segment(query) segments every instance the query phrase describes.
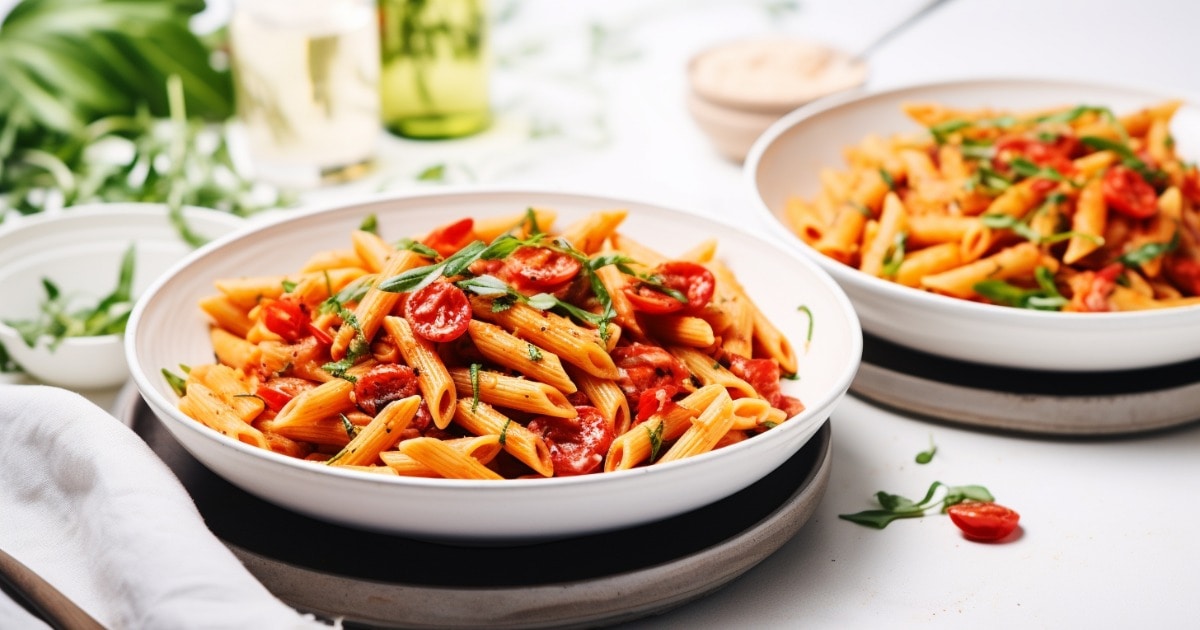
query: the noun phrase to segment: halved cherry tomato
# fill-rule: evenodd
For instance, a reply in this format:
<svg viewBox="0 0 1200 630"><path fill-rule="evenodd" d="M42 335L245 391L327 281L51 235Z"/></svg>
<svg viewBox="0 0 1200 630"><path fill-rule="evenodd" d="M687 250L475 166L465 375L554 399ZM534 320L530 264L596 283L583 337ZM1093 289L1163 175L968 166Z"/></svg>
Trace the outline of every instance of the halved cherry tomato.
<svg viewBox="0 0 1200 630"><path fill-rule="evenodd" d="M1186 295L1191 296L1200 296L1200 261L1192 259L1173 256L1165 259L1164 266L1166 273L1172 284Z"/></svg>
<svg viewBox="0 0 1200 630"><path fill-rule="evenodd" d="M1180 188L1183 195L1194 204L1200 204L1200 168L1193 166L1185 172Z"/></svg>
<svg viewBox="0 0 1200 630"><path fill-rule="evenodd" d="M1109 168L1104 175L1101 184L1102 190L1106 204L1115 210L1135 219L1145 219L1154 215L1158 212L1157 195L1154 189L1138 172L1123 165L1117 165Z"/></svg>
<svg viewBox="0 0 1200 630"><path fill-rule="evenodd" d="M526 294L543 293L555 293L566 288L581 270L581 264L576 259L565 253L545 247L525 245L518 248L506 257L499 276L514 287L518 291Z"/></svg>
<svg viewBox="0 0 1200 630"><path fill-rule="evenodd" d="M670 410L675 404L673 400L674 396L680 389L672 384L663 386L644 390L640 395L637 402L636 423L641 423L650 418L653 414Z"/></svg>
<svg viewBox="0 0 1200 630"><path fill-rule="evenodd" d="M555 476L572 476L599 472L604 458L614 438L613 429L603 415L593 406L576 406L577 417L567 418L540 416L528 422L528 430L542 436L549 448Z"/></svg>
<svg viewBox="0 0 1200 630"><path fill-rule="evenodd" d="M360 409L373 417L389 403L415 395L419 392L416 374L412 368L404 365L386 363L377 365L365 374L357 378L354 388L355 399Z"/></svg>
<svg viewBox="0 0 1200 630"><path fill-rule="evenodd" d="M255 395L264 401L267 407L276 412L280 411L288 402L301 393L315 387L314 383L306 379L294 377L274 377L261 384L256 388Z"/></svg>
<svg viewBox="0 0 1200 630"><path fill-rule="evenodd" d="M471 317L471 308L468 298L462 290L450 282L435 282L409 295L404 305L403 310L415 333L426 339L436 342L448 342L457 339L467 330Z"/></svg>
<svg viewBox="0 0 1200 630"><path fill-rule="evenodd" d="M711 300L715 287L715 280L711 272L701 265L686 261L672 261L661 264L651 272L660 278L663 286L683 293L687 300L686 304L642 282L635 282L624 288L624 293L636 309L649 314L665 314L682 310L697 311L704 308Z"/></svg>
<svg viewBox="0 0 1200 630"><path fill-rule="evenodd" d="M421 242L439 253L442 257L448 257L477 239L473 229L474 221L470 217L436 228L427 235Z"/></svg>
<svg viewBox="0 0 1200 630"><path fill-rule="evenodd" d="M260 306L262 310L262 320L267 329L289 342L295 342L305 335L311 322L309 316L298 303L291 300L280 300L264 299Z"/></svg>
<svg viewBox="0 0 1200 630"><path fill-rule="evenodd" d="M780 386L780 369L775 361L763 358L755 359L749 359L740 355L728 353L729 368L732 373L751 385L758 394L765 399L774 407L785 411L790 418L804 409L804 405L796 398L782 394Z"/></svg>
<svg viewBox="0 0 1200 630"><path fill-rule="evenodd" d="M969 501L952 505L946 510L954 524L959 527L967 538L980 541L998 541L1010 535L1017 527L1020 516L1014 510L992 502L975 502Z"/></svg>
<svg viewBox="0 0 1200 630"><path fill-rule="evenodd" d="M661 347L647 344L633 343L612 349L611 355L619 371L617 383L632 404L639 404L643 392L662 387L674 387L677 391L684 388L685 381L690 378L690 374L678 359Z"/></svg>

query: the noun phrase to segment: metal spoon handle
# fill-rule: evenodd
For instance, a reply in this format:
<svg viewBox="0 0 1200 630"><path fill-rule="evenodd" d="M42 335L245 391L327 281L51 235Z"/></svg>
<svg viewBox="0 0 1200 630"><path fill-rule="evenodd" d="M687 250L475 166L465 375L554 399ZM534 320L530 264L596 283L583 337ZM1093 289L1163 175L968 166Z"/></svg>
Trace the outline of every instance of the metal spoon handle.
<svg viewBox="0 0 1200 630"><path fill-rule="evenodd" d="M104 630L102 625L43 578L7 553L0 549L0 586L5 586L27 602L34 612L56 630Z"/></svg>
<svg viewBox="0 0 1200 630"><path fill-rule="evenodd" d="M901 32L927 16L942 5L947 3L951 0L925 0L919 8L898 22L889 27L871 41L855 56L859 59L866 59L880 47Z"/></svg>

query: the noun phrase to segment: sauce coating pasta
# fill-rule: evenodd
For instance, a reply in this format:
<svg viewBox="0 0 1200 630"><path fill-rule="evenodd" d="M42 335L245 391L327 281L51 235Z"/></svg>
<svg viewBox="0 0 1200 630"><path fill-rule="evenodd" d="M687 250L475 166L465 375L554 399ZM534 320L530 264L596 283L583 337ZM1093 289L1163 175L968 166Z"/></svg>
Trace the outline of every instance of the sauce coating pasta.
<svg viewBox="0 0 1200 630"><path fill-rule="evenodd" d="M1104 106L1086 105L1022 112L954 109L931 103L909 104L903 108L925 130L886 138L872 134L844 152L849 169L826 168L820 173L821 189L813 199L789 198L786 217L795 234L819 252L869 274L910 287L962 299L1030 309L1081 312L1123 311L1200 304L1200 171L1179 157L1169 125L1181 102L1170 101L1120 116Z"/></svg>
<svg viewBox="0 0 1200 630"><path fill-rule="evenodd" d="M411 476L492 479L581 475L656 464L706 452L764 432L804 410L801 401L780 392L780 377L797 371L797 360L787 340L765 319L729 271L715 259L711 242L673 259L618 233L625 211L598 211L555 233L550 230L555 213L531 209L500 222L459 219L393 247L372 231L355 230L348 249L315 252L296 274L277 276L215 279L218 294L200 302L210 322L215 364L191 367L177 385L182 412L234 439L283 454L333 466Z"/></svg>

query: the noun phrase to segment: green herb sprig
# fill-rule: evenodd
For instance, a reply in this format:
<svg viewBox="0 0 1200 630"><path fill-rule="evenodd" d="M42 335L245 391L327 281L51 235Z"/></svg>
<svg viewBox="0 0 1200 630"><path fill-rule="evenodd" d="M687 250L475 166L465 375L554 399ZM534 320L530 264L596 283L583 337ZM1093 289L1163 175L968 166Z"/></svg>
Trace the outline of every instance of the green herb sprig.
<svg viewBox="0 0 1200 630"><path fill-rule="evenodd" d="M984 487L979 485L951 486L935 480L931 485L922 499L915 502L905 497L880 491L876 493L875 498L881 509L873 509L851 514L838 514L839 518L877 529L882 529L896 520L907 518L920 518L929 514L930 510L939 509L942 513L951 506L967 501L991 502L995 500L991 493ZM940 499L935 499L939 490L943 491Z"/></svg>
<svg viewBox="0 0 1200 630"><path fill-rule="evenodd" d="M1016 286L1002 280L990 279L976 283L973 287L976 293L999 304L1034 310L1058 311L1069 302L1058 290L1053 278L1053 273L1046 267L1040 266L1035 269L1035 278L1039 288L1025 288Z"/></svg>
<svg viewBox="0 0 1200 630"><path fill-rule="evenodd" d="M13 327L29 347L35 347L38 339L45 336L50 338L49 348L53 351L64 339L72 337L88 337L123 333L133 306L132 286L136 260L135 246L130 245L122 256L115 288L90 308L75 308L69 295L64 295L55 282L48 278L43 278L42 283L46 296L40 306L40 317L28 320L5 320L6 324Z"/></svg>

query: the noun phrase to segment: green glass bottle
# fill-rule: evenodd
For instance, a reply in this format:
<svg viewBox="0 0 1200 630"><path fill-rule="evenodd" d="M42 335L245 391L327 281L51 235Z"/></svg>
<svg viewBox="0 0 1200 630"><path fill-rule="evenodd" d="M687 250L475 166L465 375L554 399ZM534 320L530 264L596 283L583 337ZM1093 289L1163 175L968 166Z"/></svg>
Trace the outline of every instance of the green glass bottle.
<svg viewBox="0 0 1200 630"><path fill-rule="evenodd" d="M379 0L382 62L381 90L383 123L390 132L403 137L422 139L455 138L477 133L490 124L488 19L485 0Z"/></svg>

